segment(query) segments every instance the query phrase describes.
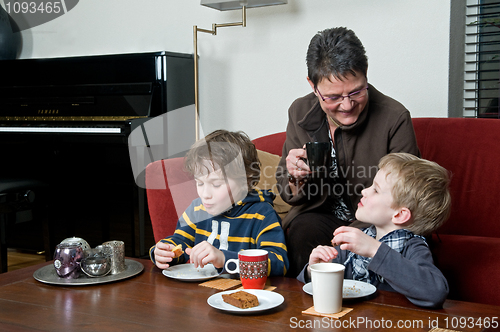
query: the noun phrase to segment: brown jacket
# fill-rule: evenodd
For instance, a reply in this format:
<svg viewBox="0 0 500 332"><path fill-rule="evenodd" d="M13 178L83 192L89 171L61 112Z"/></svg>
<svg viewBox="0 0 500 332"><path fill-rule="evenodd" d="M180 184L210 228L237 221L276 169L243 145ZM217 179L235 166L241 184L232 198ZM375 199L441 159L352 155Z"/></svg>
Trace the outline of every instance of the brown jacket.
<svg viewBox="0 0 500 332"><path fill-rule="evenodd" d="M369 100L365 108L361 113L356 123L348 126L342 126L335 131L334 138L339 176L336 182L330 178L322 180L314 179L306 184L296 196L292 195L289 187L286 160L289 150L303 147L305 143L310 141L329 142L328 125L324 111L321 109L318 98L312 93L294 101L289 109L289 121L287 126L286 137L279 166L276 173L277 180L283 200L293 206L283 221L283 229L287 228L293 218L302 213L322 206L331 192L341 193L349 209L354 213L361 196L361 190L371 185L377 171L377 166L381 157L392 152L405 152L420 156L409 111L400 103L376 90L373 86L369 85Z"/></svg>

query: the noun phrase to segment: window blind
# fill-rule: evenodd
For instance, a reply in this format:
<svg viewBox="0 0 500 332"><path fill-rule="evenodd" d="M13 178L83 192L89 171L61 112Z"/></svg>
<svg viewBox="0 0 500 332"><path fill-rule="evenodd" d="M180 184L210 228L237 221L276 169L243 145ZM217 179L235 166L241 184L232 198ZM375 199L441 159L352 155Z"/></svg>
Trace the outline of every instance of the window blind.
<svg viewBox="0 0 500 332"><path fill-rule="evenodd" d="M500 1L496 0L467 0L466 13L465 54L464 97L464 117L499 118L499 100L500 94L499 90L500 68Z"/></svg>

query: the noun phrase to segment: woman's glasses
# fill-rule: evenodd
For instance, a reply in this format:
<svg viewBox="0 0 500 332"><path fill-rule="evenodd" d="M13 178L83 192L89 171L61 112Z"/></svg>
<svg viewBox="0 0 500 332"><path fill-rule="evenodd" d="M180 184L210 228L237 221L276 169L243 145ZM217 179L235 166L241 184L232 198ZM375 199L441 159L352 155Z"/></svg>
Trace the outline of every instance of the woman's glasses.
<svg viewBox="0 0 500 332"><path fill-rule="evenodd" d="M366 87L357 91L355 91L345 96L340 95L327 97L323 97L319 90L316 87L316 91L320 97L325 103L333 105L338 104L339 104L345 99L343 98L348 98L352 101L360 98L365 96L367 94L368 86L366 86Z"/></svg>

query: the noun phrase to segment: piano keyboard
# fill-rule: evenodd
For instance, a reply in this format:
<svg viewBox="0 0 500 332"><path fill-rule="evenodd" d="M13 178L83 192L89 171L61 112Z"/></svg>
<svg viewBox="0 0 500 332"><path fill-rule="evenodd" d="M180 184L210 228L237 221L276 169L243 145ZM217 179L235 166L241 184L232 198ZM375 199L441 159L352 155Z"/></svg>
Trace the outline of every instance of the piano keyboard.
<svg viewBox="0 0 500 332"><path fill-rule="evenodd" d="M122 132L122 128L114 127L103 127L99 128L95 127L0 127L0 132L29 133L77 133L100 134L119 134Z"/></svg>
<svg viewBox="0 0 500 332"><path fill-rule="evenodd" d="M146 118L145 116L70 116L66 117L62 116L0 116L0 121L5 121L0 127L0 132L17 133L60 133L93 134L121 134L123 128L116 126L107 126L100 124L105 121L112 122L121 122L133 119ZM54 121L71 123L75 125L65 126L45 125ZM40 126L36 125L23 126L15 125L24 121L30 121L34 123L44 123ZM83 122L91 122L95 123L95 126L87 126L83 125ZM6 126L6 122L13 125ZM79 126L78 122L82 122Z"/></svg>

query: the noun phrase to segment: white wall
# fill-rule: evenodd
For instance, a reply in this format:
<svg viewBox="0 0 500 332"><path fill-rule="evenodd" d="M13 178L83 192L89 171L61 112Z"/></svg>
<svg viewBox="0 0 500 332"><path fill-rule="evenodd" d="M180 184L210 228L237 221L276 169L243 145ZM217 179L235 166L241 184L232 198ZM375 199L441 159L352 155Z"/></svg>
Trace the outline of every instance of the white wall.
<svg viewBox="0 0 500 332"><path fill-rule="evenodd" d="M368 80L381 91L397 99L409 109L414 117L436 116L444 118L447 114L449 43L449 20L450 0L289 0L287 5L250 9L247 13L247 27L220 28L217 36L199 33L200 79L200 105L202 128L205 134L220 128L245 131L253 138L285 130L288 106L296 98L310 92L306 79L305 53L310 40L317 31L336 26L345 26L354 30L365 46L369 60ZM210 30L212 23L225 23L241 20L241 12L220 12L200 5L198 0L81 0L73 10L55 20L22 32L24 41L21 58L27 58L154 51L162 50L187 53L193 53L193 24Z"/></svg>

